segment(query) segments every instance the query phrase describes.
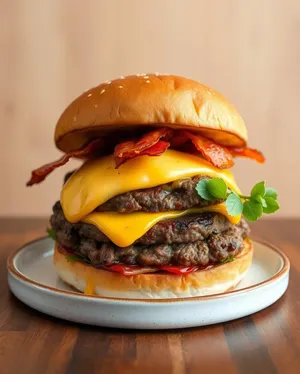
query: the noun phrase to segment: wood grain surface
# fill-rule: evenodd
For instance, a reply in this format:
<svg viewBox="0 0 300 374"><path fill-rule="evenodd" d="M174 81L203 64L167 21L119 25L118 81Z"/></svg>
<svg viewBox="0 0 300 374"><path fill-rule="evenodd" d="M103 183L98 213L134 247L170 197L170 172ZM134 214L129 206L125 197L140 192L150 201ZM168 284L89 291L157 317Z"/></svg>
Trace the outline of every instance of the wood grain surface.
<svg viewBox="0 0 300 374"><path fill-rule="evenodd" d="M165 331L139 331L89 327L55 319L35 311L24 305L9 293L7 283L6 260L9 253L26 242L44 234L47 221L40 219L0 219L0 374L79 374L83 373L158 374L230 374L300 374L300 239L299 220L263 220L253 225L253 235L271 241L283 249L291 261L291 275L289 287L286 294L274 305L254 315L231 322L208 327Z"/></svg>

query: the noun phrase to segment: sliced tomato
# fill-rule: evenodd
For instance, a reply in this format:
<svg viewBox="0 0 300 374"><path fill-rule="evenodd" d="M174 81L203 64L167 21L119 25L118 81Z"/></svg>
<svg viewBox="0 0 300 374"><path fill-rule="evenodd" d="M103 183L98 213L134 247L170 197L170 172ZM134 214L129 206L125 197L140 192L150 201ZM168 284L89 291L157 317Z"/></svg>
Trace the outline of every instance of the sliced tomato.
<svg viewBox="0 0 300 374"><path fill-rule="evenodd" d="M185 274L187 274L201 270L207 269L213 266L214 265L209 264L205 266L186 266L188 267L182 266L173 266L169 265L161 266L160 265L159 270L165 271L169 273L172 273L180 275Z"/></svg>
<svg viewBox="0 0 300 374"><path fill-rule="evenodd" d="M146 273L156 272L158 271L157 268L151 267L142 267L134 265L115 264L105 268L107 269L107 270L120 273L124 275L134 275Z"/></svg>
<svg viewBox="0 0 300 374"><path fill-rule="evenodd" d="M200 268L197 266L190 266L186 267L182 266L172 266L166 265L164 266L160 266L159 269L163 271L165 271L169 273L172 273L180 275L182 274L186 274L197 271Z"/></svg>
<svg viewBox="0 0 300 374"><path fill-rule="evenodd" d="M155 267L142 267L135 265L114 264L106 268L107 270L120 273L124 275L134 275L147 273L151 273L161 271L174 274L181 275L188 274L196 271L203 270L210 268L214 265L210 264L203 266L175 266L167 265Z"/></svg>

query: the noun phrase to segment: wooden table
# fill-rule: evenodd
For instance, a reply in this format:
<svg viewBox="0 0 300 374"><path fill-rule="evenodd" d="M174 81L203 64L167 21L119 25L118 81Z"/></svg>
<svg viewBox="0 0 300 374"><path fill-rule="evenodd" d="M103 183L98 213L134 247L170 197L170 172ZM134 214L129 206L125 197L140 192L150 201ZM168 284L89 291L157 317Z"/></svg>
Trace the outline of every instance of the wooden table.
<svg viewBox="0 0 300 374"><path fill-rule="evenodd" d="M214 374L240 373L245 374L267 373L300 374L300 220L286 220L258 221L253 228L253 235L272 241L283 249L291 261L291 276L288 291L277 303L267 309L252 316L224 324L215 325L211 327L169 331L146 331L122 330L81 326L52 318L37 312L24 305L9 293L7 284L6 259L8 254L22 244L44 234L47 221L39 219L0 219L0 374L15 374L86 373L159 374L163 373Z"/></svg>

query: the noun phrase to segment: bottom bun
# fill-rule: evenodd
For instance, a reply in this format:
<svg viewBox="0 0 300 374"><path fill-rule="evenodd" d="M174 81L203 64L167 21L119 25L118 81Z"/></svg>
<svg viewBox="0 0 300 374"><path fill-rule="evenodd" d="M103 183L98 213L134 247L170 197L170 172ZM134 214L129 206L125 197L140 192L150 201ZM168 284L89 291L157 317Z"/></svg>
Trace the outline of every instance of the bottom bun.
<svg viewBox="0 0 300 374"><path fill-rule="evenodd" d="M125 276L119 273L98 269L90 265L79 262L68 262L66 259L66 254L61 248L56 245L54 255L54 264L57 272L61 279L71 286L78 290L87 294L109 297L142 299L147 298L170 298L200 296L222 293L235 288L244 276L251 264L253 255L253 243L248 239L244 241L245 245L243 251L236 257L234 261L218 265L206 270L202 270L184 275L178 275L163 273L150 273Z"/></svg>

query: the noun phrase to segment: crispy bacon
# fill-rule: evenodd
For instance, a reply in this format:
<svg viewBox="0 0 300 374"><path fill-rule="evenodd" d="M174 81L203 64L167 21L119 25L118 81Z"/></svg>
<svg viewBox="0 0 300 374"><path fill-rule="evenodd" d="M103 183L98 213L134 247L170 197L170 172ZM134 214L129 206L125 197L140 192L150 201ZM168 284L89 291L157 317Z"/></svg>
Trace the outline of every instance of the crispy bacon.
<svg viewBox="0 0 300 374"><path fill-rule="evenodd" d="M91 142L86 146L76 151L67 153L57 160L32 171L31 178L26 185L29 186L42 182L51 172L57 168L66 164L72 157L83 158L87 156L96 155L99 148L103 142L102 139L98 139Z"/></svg>
<svg viewBox="0 0 300 374"><path fill-rule="evenodd" d="M225 169L232 167L234 163L233 158L237 156L246 157L255 160L261 164L266 160L260 151L249 148L238 148L222 146L213 142L213 141L202 136L185 130L174 130L167 128L160 128L144 134L141 138L128 140L122 142L116 145L114 151L114 157L117 168L129 160L142 155L159 156L170 147L190 153L199 153L208 161L218 168ZM30 179L26 185L29 186L42 182L52 171L68 162L70 158L74 157L79 158L89 158L98 156L102 154L104 145L102 137L91 142L79 150L67 153L57 160L47 164L33 171Z"/></svg>
<svg viewBox="0 0 300 374"><path fill-rule="evenodd" d="M144 135L138 140L129 140L118 144L115 148L114 152L114 156L116 163L117 168L128 160L138 156L145 155L155 156L163 153L171 144L166 141L172 136L173 130L166 128L161 128L156 130L149 132Z"/></svg>
<svg viewBox="0 0 300 374"><path fill-rule="evenodd" d="M263 154L259 151L258 150L245 147L246 148L229 148L229 149L233 156L237 156L249 158L258 162L259 163L263 163L265 162L265 158Z"/></svg>
<svg viewBox="0 0 300 374"><path fill-rule="evenodd" d="M129 157L129 155L128 154L126 158L124 157L115 157L116 167L117 168L130 159L135 157L144 155L153 156L158 156L165 152L166 150L170 145L170 144L171 143L160 140L157 143L152 146L141 151L137 154L134 154Z"/></svg>
<svg viewBox="0 0 300 374"><path fill-rule="evenodd" d="M221 169L226 169L232 167L234 163L232 154L227 148L216 143L202 136L197 134L197 135L184 130L176 132L172 139L171 143L173 147L177 148L185 144L190 139L195 147L202 155L206 160L210 162L215 166Z"/></svg>

